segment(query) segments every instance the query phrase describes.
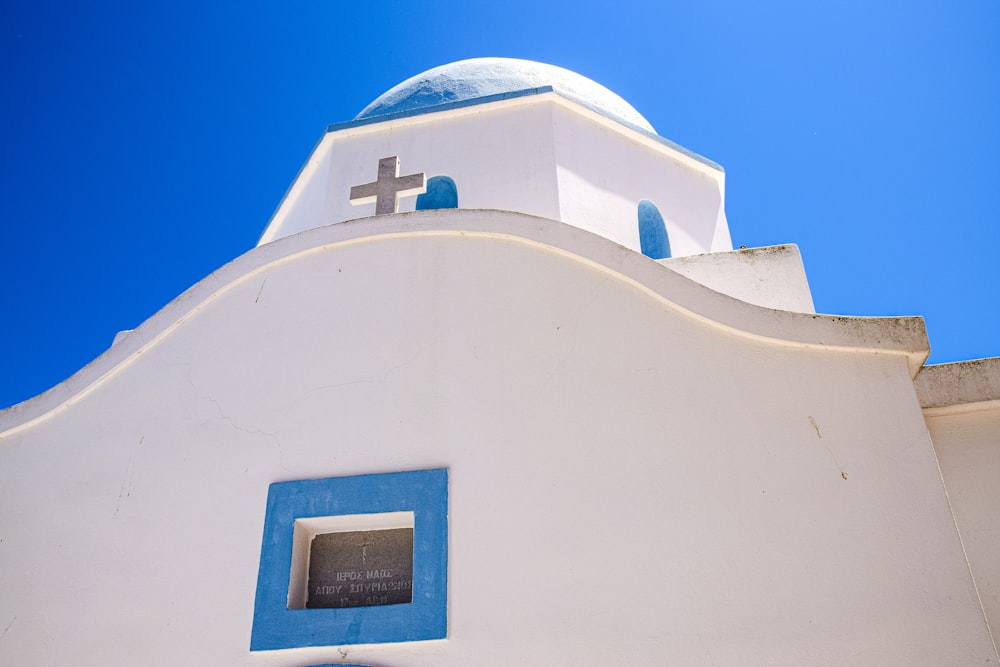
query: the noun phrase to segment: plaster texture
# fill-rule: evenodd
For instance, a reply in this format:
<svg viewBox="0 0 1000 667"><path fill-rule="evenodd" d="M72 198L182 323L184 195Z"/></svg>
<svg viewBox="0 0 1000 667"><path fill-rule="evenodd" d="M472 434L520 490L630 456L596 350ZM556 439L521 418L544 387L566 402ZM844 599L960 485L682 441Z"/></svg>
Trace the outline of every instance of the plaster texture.
<svg viewBox="0 0 1000 667"><path fill-rule="evenodd" d="M406 170L425 173L428 178L443 175L454 179L461 207L516 211L560 221L600 235L626 247L640 251L637 208L643 198L652 201L663 215L674 256L732 250L724 209L724 174L721 169L643 132L634 130L552 92L334 129L323 137L287 194L261 238L261 244L312 228L375 213L374 205L351 206L350 188L372 181L379 159L396 154ZM400 199L399 212L414 211L414 198Z"/></svg>
<svg viewBox="0 0 1000 667"><path fill-rule="evenodd" d="M660 260L662 265L710 288L751 304L773 309L807 313L816 313L801 257L797 246L790 244Z"/></svg>
<svg viewBox="0 0 1000 667"><path fill-rule="evenodd" d="M932 365L924 367L916 379L916 385L921 404L929 414L967 410L980 410L995 402L1000 402L1000 357L996 357L953 363Z"/></svg>
<svg viewBox="0 0 1000 667"><path fill-rule="evenodd" d="M725 296L595 234L555 221L506 212L457 209L388 216L313 229L257 248L196 285L64 385L0 415L0 608L0 664L295 665L346 662L371 665L568 664L920 665L981 664L997 658L950 510L912 379L928 350L919 318L843 318L768 310ZM271 482L433 468L449 469L449 638L425 642L253 652L248 650L266 493Z"/></svg>

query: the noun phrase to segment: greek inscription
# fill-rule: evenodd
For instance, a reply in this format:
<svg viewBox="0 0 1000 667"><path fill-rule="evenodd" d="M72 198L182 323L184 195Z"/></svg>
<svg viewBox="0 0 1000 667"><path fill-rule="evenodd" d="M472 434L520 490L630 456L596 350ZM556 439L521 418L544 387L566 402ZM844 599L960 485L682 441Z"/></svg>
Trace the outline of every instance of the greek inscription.
<svg viewBox="0 0 1000 667"><path fill-rule="evenodd" d="M402 581L394 581L381 583L359 584L350 584L350 593L363 593L385 591L399 591L410 590L412 587L412 580L404 580Z"/></svg>
<svg viewBox="0 0 1000 667"><path fill-rule="evenodd" d="M413 575L413 528L319 534L314 537L310 550L307 608L338 608L403 604L412 602Z"/></svg>

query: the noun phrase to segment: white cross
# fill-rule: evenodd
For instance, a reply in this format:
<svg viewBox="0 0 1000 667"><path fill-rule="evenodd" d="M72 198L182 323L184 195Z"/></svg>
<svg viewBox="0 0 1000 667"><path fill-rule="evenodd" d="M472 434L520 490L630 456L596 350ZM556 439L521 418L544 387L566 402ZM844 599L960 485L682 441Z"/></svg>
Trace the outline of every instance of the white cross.
<svg viewBox="0 0 1000 667"><path fill-rule="evenodd" d="M376 182L352 186L350 192L350 201L352 205L376 203L376 215L396 213L400 196L409 196L421 194L426 192L425 174L421 173L399 177L399 156L394 156L380 159Z"/></svg>

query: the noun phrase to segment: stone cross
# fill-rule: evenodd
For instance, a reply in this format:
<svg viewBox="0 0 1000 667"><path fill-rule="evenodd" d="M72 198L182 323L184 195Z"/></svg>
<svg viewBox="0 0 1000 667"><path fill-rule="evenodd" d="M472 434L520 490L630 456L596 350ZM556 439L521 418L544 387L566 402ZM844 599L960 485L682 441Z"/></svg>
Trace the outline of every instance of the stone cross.
<svg viewBox="0 0 1000 667"><path fill-rule="evenodd" d="M376 206L376 215L396 213L400 196L409 196L421 194L426 192L425 174L421 173L399 177L399 160L397 156L383 158L379 160L377 180L367 184L352 186L350 192L350 201L352 205L357 205L375 202Z"/></svg>

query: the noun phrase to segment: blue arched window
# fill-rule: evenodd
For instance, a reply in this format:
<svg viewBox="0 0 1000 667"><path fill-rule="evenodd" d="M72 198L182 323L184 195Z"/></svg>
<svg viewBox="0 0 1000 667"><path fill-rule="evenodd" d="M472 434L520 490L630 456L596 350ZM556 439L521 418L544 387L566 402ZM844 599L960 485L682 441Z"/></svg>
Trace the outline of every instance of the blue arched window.
<svg viewBox="0 0 1000 667"><path fill-rule="evenodd" d="M418 196L415 206L416 210L423 210L453 208L458 208L458 197L457 188L454 180L447 176L433 176L427 180L427 187L426 192Z"/></svg>
<svg viewBox="0 0 1000 667"><path fill-rule="evenodd" d="M638 205L638 222L641 250L643 254L653 259L665 259L671 256L670 245L664 221L657 207L651 202L647 200L641 200Z"/></svg>

